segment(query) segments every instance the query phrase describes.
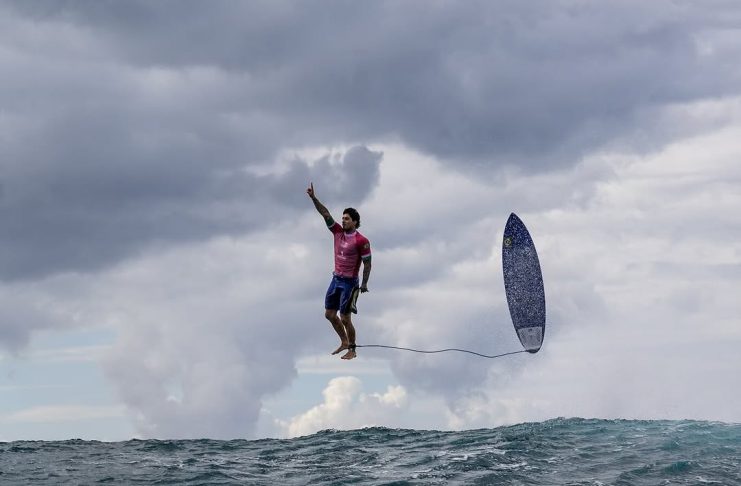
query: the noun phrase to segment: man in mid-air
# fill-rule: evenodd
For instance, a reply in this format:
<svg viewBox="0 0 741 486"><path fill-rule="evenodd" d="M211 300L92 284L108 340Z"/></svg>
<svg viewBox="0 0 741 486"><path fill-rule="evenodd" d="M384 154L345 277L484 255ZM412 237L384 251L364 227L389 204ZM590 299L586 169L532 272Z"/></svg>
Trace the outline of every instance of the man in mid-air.
<svg viewBox="0 0 741 486"><path fill-rule="evenodd" d="M306 192L313 202L317 210L323 217L329 230L334 234L334 269L333 276L325 297L325 317L329 320L341 341L340 345L332 354L337 354L344 350L348 351L340 358L349 360L356 357L356 335L351 317L352 313L358 313L355 307L358 292L368 292L367 285L371 269L371 253L369 240L356 230L360 225L360 216L354 208L344 209L341 224L334 221L327 208L316 198L312 182ZM358 285L359 270L361 261L363 262L363 271L362 284Z"/></svg>

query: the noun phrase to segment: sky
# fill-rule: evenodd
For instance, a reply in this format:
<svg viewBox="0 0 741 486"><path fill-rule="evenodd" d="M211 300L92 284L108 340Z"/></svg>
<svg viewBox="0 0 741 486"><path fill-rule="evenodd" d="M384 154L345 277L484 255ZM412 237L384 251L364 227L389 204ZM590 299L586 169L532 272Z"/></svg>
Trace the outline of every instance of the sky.
<svg viewBox="0 0 741 486"><path fill-rule="evenodd" d="M741 310L741 5L733 1L436 1L177 1L71 1L0 1L0 442L13 440L297 437L322 430L379 427L461 430L567 417L740 421ZM323 300L333 267L332 238L305 192L309 182L337 220L346 206L356 207L373 252L373 270L355 320L359 344L382 344L420 349L463 348L491 355L521 349L508 315L501 268L502 230L512 211L526 223L538 250L545 284L547 320L543 349L492 360L456 353L425 355L385 349L359 349L359 358L348 362L329 354L339 343L324 315Z"/></svg>

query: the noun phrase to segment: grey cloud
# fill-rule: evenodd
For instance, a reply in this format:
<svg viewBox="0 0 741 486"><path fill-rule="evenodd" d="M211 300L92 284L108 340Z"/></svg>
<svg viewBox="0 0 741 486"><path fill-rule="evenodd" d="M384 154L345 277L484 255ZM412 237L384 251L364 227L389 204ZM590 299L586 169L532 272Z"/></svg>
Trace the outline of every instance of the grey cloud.
<svg viewBox="0 0 741 486"><path fill-rule="evenodd" d="M717 4L709 10L675 2L629 3L598 7L568 2L505 3L323 2L320 9L312 2L79 2L5 2L1 43L11 54L2 61L6 75L0 82L4 138L0 150L1 216L8 230L0 251L2 278L23 278L70 270L92 270L119 260L155 242L173 242L248 231L301 206L303 178L315 179L329 199L339 201L347 194L355 205L378 182L375 155L350 150L344 163L360 174L337 189L343 177L329 158L317 162L311 171L299 161L284 175L270 178L249 175L248 167L272 161L281 150L295 147L401 141L480 176L489 169L512 163L533 171L575 162L583 153L610 142L628 143L648 131L670 139L673 130L655 126L665 105L738 92L738 69L724 61L738 49L718 35L737 10L732 4Z"/></svg>
<svg viewBox="0 0 741 486"><path fill-rule="evenodd" d="M87 153L83 147L67 158L71 162L34 169L45 157L29 160L16 171L8 170L4 175L5 185L13 188L3 195L0 215L5 224L4 237L0 245L1 276L7 279L28 278L63 271L89 271L112 264L154 243L192 241L220 234L236 234L261 228L292 214L312 208L306 201L305 188L310 180L326 182L330 200L362 201L377 183L381 154L362 147L355 147L329 164L329 158L322 159L309 168L305 160L296 160L287 174L262 176L249 174L240 166L226 167L199 161L202 151L190 155L181 147L174 147L154 156L121 143L116 147L124 153L116 153L110 158ZM110 145L103 144L90 148L94 152L110 150ZM54 157L51 144L47 156Z"/></svg>
<svg viewBox="0 0 741 486"><path fill-rule="evenodd" d="M380 163L383 157L382 152L373 151L364 146L356 146L349 149L343 154L334 154L326 155L313 162L310 167L301 159L294 160L287 172L278 176L268 176L260 178L260 188L269 192L282 202L299 207L307 207L306 194L302 191L295 191L296 187L308 186L309 182L314 182L316 194L324 202L332 204L358 204L367 198L380 181Z"/></svg>
<svg viewBox="0 0 741 486"><path fill-rule="evenodd" d="M72 23L70 11L98 6L76 2L53 4L41 2L15 5L31 17L4 17L0 42L11 54L1 61L7 75L1 80L0 145L0 218L5 226L0 246L0 278L8 280L36 278L64 271L94 271L146 250L148 246L193 241L223 234L238 234L259 229L287 217L297 217L296 210L312 211L303 194L307 183L313 179L328 184L345 180L343 187L332 187L327 196L360 202L378 181L379 155L357 145L344 154L310 164L298 158L287 173L261 177L249 171L253 166L273 161L293 129L244 107L238 88L242 79L217 71L167 72L125 66L91 29ZM105 4L114 10L125 9L125 4ZM0 10L11 12L6 3Z"/></svg>
<svg viewBox="0 0 741 486"><path fill-rule="evenodd" d="M738 55L738 49L718 36L740 9L731 3L714 3L711 8L682 2L624 2L614 5L594 5L569 2L469 2L465 3L393 2L362 3L337 1L317 3L135 2L104 4L94 2L14 4L23 14L43 21L68 22L91 31L117 61L140 66L212 66L245 76L243 89L231 102L241 112L262 111L276 117L298 142L396 138L439 157L485 165L513 164L533 168L571 163L590 150L633 131L636 124L644 130L657 130L655 112L668 104L739 93L739 71L722 60Z"/></svg>
<svg viewBox="0 0 741 486"><path fill-rule="evenodd" d="M0 314L0 347L12 352L25 347L30 340L30 336L32 331L44 325L33 325L38 322L38 316L31 310L27 308L10 308L12 309L4 308Z"/></svg>
<svg viewBox="0 0 741 486"><path fill-rule="evenodd" d="M0 297L0 352L4 350L11 354L15 354L27 347L34 332L49 329L64 329L74 325L74 319L66 307L66 303L62 304L55 302L42 292L38 292L34 288L20 286L16 287L3 285Z"/></svg>

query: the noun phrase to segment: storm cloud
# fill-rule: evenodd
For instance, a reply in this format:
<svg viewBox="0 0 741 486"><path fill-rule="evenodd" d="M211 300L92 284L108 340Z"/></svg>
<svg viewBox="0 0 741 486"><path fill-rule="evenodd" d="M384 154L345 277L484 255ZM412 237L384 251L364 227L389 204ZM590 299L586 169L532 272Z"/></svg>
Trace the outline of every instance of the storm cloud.
<svg viewBox="0 0 741 486"><path fill-rule="evenodd" d="M683 131L681 125L662 126L661 110L674 104L737 92L741 85L736 65L722 60L737 56L739 48L722 35L740 12L730 4L717 3L714 10L683 2L628 2L607 6L591 6L575 2L402 2L131 2L3 2L2 41L2 173L2 216L6 229L0 260L4 278L35 276L61 271L94 269L119 260L157 241L191 241L215 235L251 231L277 216L292 196L277 191L312 174L296 165L287 175L268 180L250 175L250 168L272 163L281 151L304 147L396 141L455 164L459 170L488 171L507 165L530 171L575 164L587 151L625 139L655 146ZM357 198L367 194L374 178L361 177L347 189ZM253 206L268 197L270 213L255 212Z"/></svg>
<svg viewBox="0 0 741 486"><path fill-rule="evenodd" d="M714 322L712 330L737 341L726 316L739 311L726 292L738 281L738 225L731 212L738 186L736 132L739 124L741 7L734 2L634 1L598 5L579 1L359 2L331 0L303 2L159 1L0 1L0 278L3 293L0 317L0 347L13 353L32 345L34 335L45 330L105 326L117 334L101 364L144 437L231 437L252 435L264 398L286 388L297 375L295 360L326 345L327 330L320 302L331 267L331 246L322 222L304 192L310 181L334 215L345 206L358 206L374 250L372 293L363 297L362 341L432 348L455 346L496 353L517 347L499 285L498 233L511 210L524 217L541 251L550 309L547 339L562 345L526 365L522 359L484 365L449 355L433 359L385 354L405 394L405 409L414 410L415 394L428 393L445 399L455 426L491 424L497 412L513 420L555 413L640 413L639 407L620 406L611 390L594 407L570 408L566 401L547 400L515 380L515 376L546 390L557 377L538 366L550 366L566 375L580 371L566 351L595 363L595 356L568 342L577 328L589 329L582 344L596 346L609 336L619 351L631 348L614 328L626 325L629 336L651 321L679 347L692 341L692 315ZM294 434L331 423L329 401L294 417ZM501 402L488 413L492 390L507 390L531 403ZM585 397L608 371L570 390ZM626 393L632 394L667 376L657 372ZM353 380L339 380L330 390L361 390ZM707 250L697 233L712 234L715 252ZM617 350L604 366L620 367ZM692 289L692 280L704 280L706 290ZM683 332L670 333L670 322L678 322ZM358 415L346 424L365 423Z"/></svg>
<svg viewBox="0 0 741 486"><path fill-rule="evenodd" d="M738 69L722 59L737 56L739 48L725 39L741 12L729 1L700 5L690 2L624 2L614 5L590 5L579 2L375 2L359 4L348 1L215 3L188 2L16 2L13 10L28 23L65 27L97 47L64 49L73 59L99 63L105 54L109 62L138 70L184 71L211 68L223 83L219 92L201 92L198 97L233 113L275 123L267 140L249 137L270 154L271 145L398 136L407 144L429 153L462 161L513 163L534 167L570 162L594 146L631 131L634 124L649 130L657 109L669 104L738 92ZM198 100L178 98L182 110L190 110ZM257 126L247 136L261 132Z"/></svg>

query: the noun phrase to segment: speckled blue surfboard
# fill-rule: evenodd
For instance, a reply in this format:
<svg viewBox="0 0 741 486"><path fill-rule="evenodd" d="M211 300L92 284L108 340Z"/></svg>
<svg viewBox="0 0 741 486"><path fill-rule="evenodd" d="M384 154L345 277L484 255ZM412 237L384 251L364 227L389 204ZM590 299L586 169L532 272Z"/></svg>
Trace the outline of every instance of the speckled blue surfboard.
<svg viewBox="0 0 741 486"><path fill-rule="evenodd" d="M504 232L502 251L502 259L505 290L510 313L515 330L522 345L528 352L535 353L541 348L544 336L546 316L544 287L541 269L535 247L529 232L518 216L512 213L507 221Z"/></svg>

